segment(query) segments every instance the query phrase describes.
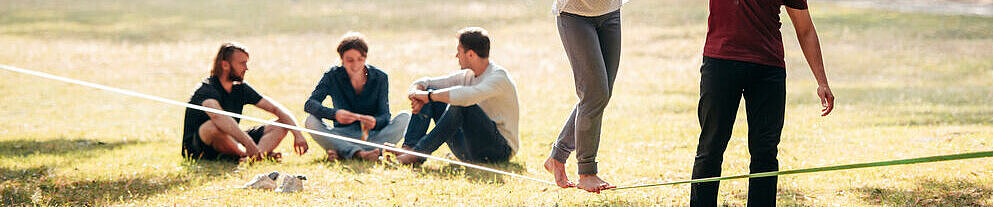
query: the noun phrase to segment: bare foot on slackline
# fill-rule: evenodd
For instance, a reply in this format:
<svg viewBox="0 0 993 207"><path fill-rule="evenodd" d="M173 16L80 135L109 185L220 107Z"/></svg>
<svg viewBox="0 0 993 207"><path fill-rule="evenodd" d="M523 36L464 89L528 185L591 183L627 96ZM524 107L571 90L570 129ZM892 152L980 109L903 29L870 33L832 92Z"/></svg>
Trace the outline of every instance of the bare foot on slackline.
<svg viewBox="0 0 993 207"><path fill-rule="evenodd" d="M579 183L575 187L585 190L589 192L599 193L600 191L609 189L616 188L616 186L611 185L601 179L595 175L580 175Z"/></svg>
<svg viewBox="0 0 993 207"><path fill-rule="evenodd" d="M575 183L571 182L568 178L564 168L564 163L559 162L551 158L549 158L545 161L544 166L546 170L554 175L556 184L562 188L568 188L575 187Z"/></svg>

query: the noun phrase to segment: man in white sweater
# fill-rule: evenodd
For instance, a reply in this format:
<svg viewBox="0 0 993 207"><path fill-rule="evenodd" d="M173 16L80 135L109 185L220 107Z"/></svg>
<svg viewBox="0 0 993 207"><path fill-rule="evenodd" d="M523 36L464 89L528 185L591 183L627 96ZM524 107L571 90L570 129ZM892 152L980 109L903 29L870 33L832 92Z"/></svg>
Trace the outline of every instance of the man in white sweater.
<svg viewBox="0 0 993 207"><path fill-rule="evenodd" d="M458 32L459 43L456 54L461 70L442 77L428 77L417 80L411 87L408 97L412 103L412 111L416 114L411 118L402 148L422 153L429 154L438 149L443 143L447 143L454 155L461 160L472 162L507 162L518 150L518 124L519 108L516 87L505 68L488 61L490 42L486 30L476 27L464 28ZM409 154L401 154L397 159L404 164L421 164L426 159ZM430 132L426 131L432 119L436 125Z"/></svg>

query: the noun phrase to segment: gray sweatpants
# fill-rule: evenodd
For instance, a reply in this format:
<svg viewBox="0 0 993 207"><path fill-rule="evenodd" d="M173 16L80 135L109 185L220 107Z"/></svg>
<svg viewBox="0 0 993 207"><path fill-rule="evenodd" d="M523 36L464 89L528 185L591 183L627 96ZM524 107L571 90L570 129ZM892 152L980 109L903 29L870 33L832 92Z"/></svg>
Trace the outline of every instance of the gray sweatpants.
<svg viewBox="0 0 993 207"><path fill-rule="evenodd" d="M402 139L411 116L407 111L396 115L387 126L377 130L371 130L367 141L378 144L390 143L395 144ZM340 157L348 159L352 158L353 154L360 150L372 150L377 148L370 146L357 144L342 140L311 133L311 137L325 150L335 150ZM309 115L305 122L306 128L331 134L343 136L357 139L361 137L362 132L360 126L356 124L345 127L332 127L313 115Z"/></svg>
<svg viewBox="0 0 993 207"><path fill-rule="evenodd" d="M596 158L600 136L601 122L604 110L611 96L613 85L618 69L621 46L621 30L620 10L599 16L589 17L566 13L561 13L557 18L557 27L573 71L577 93L579 100L565 124L550 154L552 158L564 164L572 151L576 151L576 156L579 174L586 175L597 174L597 165Z"/></svg>

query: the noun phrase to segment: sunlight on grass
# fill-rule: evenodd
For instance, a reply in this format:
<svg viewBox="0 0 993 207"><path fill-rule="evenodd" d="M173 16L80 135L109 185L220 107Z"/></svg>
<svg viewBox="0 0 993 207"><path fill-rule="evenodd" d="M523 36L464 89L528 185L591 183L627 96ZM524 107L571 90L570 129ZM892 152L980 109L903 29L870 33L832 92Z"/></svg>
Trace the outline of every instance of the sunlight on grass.
<svg viewBox="0 0 993 207"><path fill-rule="evenodd" d="M543 179L552 179L540 166L576 98L571 73L549 10L550 2L517 0L456 2L387 0L383 1L122 1L42 1L10 0L0 10L0 63L98 83L186 102L197 81L207 75L210 59L221 41L235 40L247 44L251 54L247 82L292 110L298 118L306 117L302 105L324 71L338 62L334 48L338 37L347 30L366 33L371 45L368 62L390 73L391 112L409 111L409 103L403 96L409 83L422 76L443 74L457 69L455 30L465 26L482 26L490 31L493 42L492 60L508 68L517 83L521 102L521 150L511 162L486 166ZM281 163L239 164L184 160L180 155L182 108L2 71L0 75L0 205L195 205L311 206L468 205L552 206L557 205L686 206L690 187L683 185L588 194L433 161L419 168L351 161L324 162L320 147L311 141L311 151L303 156L289 155L289 140L276 150L288 155ZM841 7L812 1L812 12L823 46L828 74L839 105L833 115L820 118L814 83L788 21L783 24L789 82L787 116L780 149L781 170L986 150L993 146L993 52L993 23L990 18L901 13ZM606 113L599 159L601 175L615 184L626 185L689 179L699 128L696 112L702 46L706 32L707 4L703 1L632 1L623 9L624 46L616 90ZM988 158L780 177L778 201L783 206L993 206L993 163ZM308 175L305 191L293 194L234 189L255 175L273 171ZM725 157L724 176L748 172L747 126L741 110ZM721 202L734 207L745 205L747 180L722 181ZM268 114L249 106L245 115L272 118ZM450 156L445 146L433 155ZM575 175L575 163L568 163L569 174ZM243 127L258 124L245 121Z"/></svg>

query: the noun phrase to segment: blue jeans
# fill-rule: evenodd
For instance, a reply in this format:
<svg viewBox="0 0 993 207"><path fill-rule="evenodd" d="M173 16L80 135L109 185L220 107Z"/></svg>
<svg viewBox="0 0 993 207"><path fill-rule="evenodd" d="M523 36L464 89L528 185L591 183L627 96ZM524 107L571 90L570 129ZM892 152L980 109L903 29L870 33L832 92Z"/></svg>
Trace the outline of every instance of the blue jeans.
<svg viewBox="0 0 993 207"><path fill-rule="evenodd" d="M386 127L384 127L379 130L371 130L367 141L378 144L391 143L396 143L401 139L410 119L410 114L406 112L396 115L389 123ZM319 135L311 133L312 138L325 150L334 150L340 157L348 159L352 158L355 153L361 150L367 151L377 149L375 147L357 144L342 140ZM359 125L355 124L344 127L334 127L330 126L315 116L310 115L305 122L306 128L331 134L343 136L356 139L361 137L362 131Z"/></svg>
<svg viewBox="0 0 993 207"><path fill-rule="evenodd" d="M404 146L412 148L414 151L429 154L437 150L443 143L447 143L450 149L457 158L463 161L476 162L504 162L509 160L512 149L504 138L499 132L495 122L490 119L478 105L466 106L450 106L444 103L433 102L424 105L419 113L412 116L405 137ZM437 125L428 133L428 127L432 119Z"/></svg>

